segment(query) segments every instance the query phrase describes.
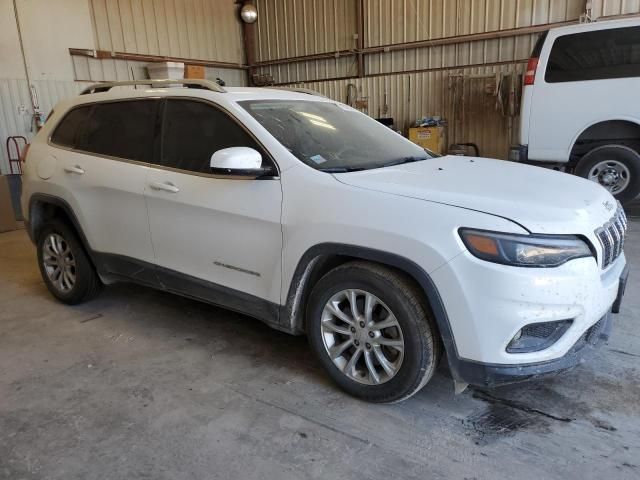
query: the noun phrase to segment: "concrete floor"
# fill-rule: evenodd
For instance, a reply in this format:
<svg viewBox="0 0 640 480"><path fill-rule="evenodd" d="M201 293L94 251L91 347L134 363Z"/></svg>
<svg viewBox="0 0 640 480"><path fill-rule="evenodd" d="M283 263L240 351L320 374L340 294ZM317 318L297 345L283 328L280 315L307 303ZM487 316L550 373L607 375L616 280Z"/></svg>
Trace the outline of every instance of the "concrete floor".
<svg viewBox="0 0 640 480"><path fill-rule="evenodd" d="M45 288L36 268L34 249L23 230L0 235L0 478L15 479L282 479L383 479L438 478L463 479L640 478L640 218L631 222L627 253L632 270L623 311L617 318L612 338L575 370L542 381L490 391L470 390L456 397L445 368L441 368L430 384L413 398L396 406L367 405L343 394L331 384L309 352L305 339L287 336L246 317L175 296L128 285L108 287L96 301L70 308L54 301Z"/></svg>

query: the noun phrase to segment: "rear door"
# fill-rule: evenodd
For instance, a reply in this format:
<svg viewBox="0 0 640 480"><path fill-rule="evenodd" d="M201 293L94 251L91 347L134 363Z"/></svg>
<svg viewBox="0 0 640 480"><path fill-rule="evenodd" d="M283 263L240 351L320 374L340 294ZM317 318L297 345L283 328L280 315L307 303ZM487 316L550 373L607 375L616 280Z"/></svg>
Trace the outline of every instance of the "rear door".
<svg viewBox="0 0 640 480"><path fill-rule="evenodd" d="M637 98L640 87L640 26L601 29L596 23L595 30L558 36L558 32L550 31L543 49L531 100L531 109L529 133L529 158L534 160L567 161L575 140L586 128L601 121L638 118Z"/></svg>
<svg viewBox="0 0 640 480"><path fill-rule="evenodd" d="M282 192L279 178L257 179L238 179L210 174L210 158L214 152L228 147L245 146L258 150L263 155L263 165L272 164L270 158L250 133L227 112L209 102L182 97L165 99L160 154L148 174L146 192L150 225L159 278L167 288L210 300L231 307L238 298L247 307L253 300L242 295L246 294L273 303L279 303L282 240L281 221ZM238 309L246 311L241 304Z"/></svg>
<svg viewBox="0 0 640 480"><path fill-rule="evenodd" d="M63 187L66 200L71 204L92 249L100 254L117 270L140 261L152 266L154 260L144 194L145 183L154 146L154 132L159 101L155 99L137 99L131 100L96 103L77 107L69 112L56 128L51 138L51 144L56 148L52 150L59 168L59 184Z"/></svg>

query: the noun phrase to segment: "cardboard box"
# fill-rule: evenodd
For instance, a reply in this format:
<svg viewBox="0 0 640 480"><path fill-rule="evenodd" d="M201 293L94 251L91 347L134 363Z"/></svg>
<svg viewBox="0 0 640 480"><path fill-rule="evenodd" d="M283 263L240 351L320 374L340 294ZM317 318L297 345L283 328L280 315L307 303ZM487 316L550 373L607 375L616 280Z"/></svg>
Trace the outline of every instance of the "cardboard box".
<svg viewBox="0 0 640 480"><path fill-rule="evenodd" d="M185 79L205 79L205 67L198 65L185 65L184 76Z"/></svg>
<svg viewBox="0 0 640 480"><path fill-rule="evenodd" d="M157 62L147 64L147 69L150 79L184 79L184 63L180 62Z"/></svg>

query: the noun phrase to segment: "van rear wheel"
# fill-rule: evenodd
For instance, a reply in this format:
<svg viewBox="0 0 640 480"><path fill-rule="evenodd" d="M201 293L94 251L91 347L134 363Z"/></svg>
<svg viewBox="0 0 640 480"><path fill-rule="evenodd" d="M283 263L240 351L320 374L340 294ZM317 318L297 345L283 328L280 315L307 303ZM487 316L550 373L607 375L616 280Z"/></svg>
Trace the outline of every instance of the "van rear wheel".
<svg viewBox="0 0 640 480"><path fill-rule="evenodd" d="M599 184L611 192L613 196L623 204L636 198L640 193L640 154L627 146L619 145L606 145L594 149L589 152L581 159L576 168L576 174Z"/></svg>

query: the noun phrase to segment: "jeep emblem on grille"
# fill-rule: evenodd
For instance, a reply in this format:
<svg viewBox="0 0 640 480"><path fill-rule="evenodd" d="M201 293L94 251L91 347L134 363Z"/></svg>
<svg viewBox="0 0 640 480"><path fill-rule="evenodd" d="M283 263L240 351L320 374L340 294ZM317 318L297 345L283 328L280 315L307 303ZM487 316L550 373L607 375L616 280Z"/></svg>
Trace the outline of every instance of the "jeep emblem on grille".
<svg viewBox="0 0 640 480"><path fill-rule="evenodd" d="M614 209L614 205L609 201L605 201L604 203L603 201L603 206L609 211L613 210Z"/></svg>

